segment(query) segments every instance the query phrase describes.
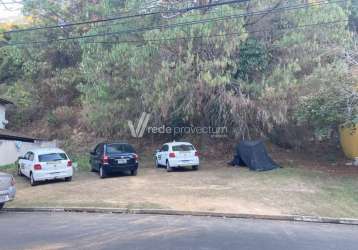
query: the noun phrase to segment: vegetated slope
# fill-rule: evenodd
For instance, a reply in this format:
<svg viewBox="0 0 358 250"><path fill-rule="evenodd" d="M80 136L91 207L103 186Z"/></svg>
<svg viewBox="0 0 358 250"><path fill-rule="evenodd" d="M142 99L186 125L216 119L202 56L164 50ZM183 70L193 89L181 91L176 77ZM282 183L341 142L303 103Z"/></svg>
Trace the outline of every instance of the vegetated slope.
<svg viewBox="0 0 358 250"><path fill-rule="evenodd" d="M80 136L96 138L121 138L129 136L127 120L137 121L143 111L151 114L150 125L155 126L198 126L227 127L229 138L248 138L269 137L273 143L286 147L303 147L309 143L327 138L336 138L336 127L342 122L355 120L357 112L355 81L350 69L356 62L357 50L355 46L357 15L356 6L349 1L310 2L292 1L288 4L278 0L264 1L253 1L213 6L213 1L142 1L130 0L118 2L110 1L77 1L63 5L54 1L24 1L24 13L32 17L32 23L18 28L41 27L46 28L1 34L2 44L11 44L0 48L0 95L12 99L17 105L9 111L10 127L45 137L75 140ZM112 18L120 16L127 18Z"/></svg>

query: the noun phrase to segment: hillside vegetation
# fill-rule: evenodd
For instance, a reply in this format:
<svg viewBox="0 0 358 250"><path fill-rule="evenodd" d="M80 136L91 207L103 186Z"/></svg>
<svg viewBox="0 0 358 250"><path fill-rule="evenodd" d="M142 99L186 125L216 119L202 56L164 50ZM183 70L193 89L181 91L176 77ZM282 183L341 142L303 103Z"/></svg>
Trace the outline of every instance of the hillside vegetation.
<svg viewBox="0 0 358 250"><path fill-rule="evenodd" d="M72 140L80 134L90 134L96 137L130 137L127 120L137 121L144 110L152 115L150 124L154 126L198 126L227 127L230 138L250 138L267 137L280 146L299 148L309 142L335 138L338 125L347 122L356 122L358 111L357 79L358 55L357 45L358 4L354 1L308 1L254 0L214 6L222 1L128 0L116 1L112 0L70 1L24 0L23 14L30 17L28 24L20 24L16 27L3 25L3 31L33 27L55 26L55 27L0 34L0 96L10 99L17 104L9 110L9 129L26 131L44 137ZM77 22L101 20L119 16L125 17L103 22L88 22L84 24L68 25ZM197 8L207 5L212 7Z"/></svg>

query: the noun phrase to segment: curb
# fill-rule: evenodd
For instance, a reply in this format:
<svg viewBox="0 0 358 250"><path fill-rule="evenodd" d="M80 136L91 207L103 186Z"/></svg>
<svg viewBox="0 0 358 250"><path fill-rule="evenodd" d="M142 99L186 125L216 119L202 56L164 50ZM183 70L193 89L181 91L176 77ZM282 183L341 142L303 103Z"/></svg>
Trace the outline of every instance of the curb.
<svg viewBox="0 0 358 250"><path fill-rule="evenodd" d="M138 209L116 208L91 208L87 207L51 208L38 208L4 208L3 211L6 212L54 212L91 213L101 213L124 214L134 214L157 215L169 215L186 216L209 217L229 218L246 219L268 220L287 221L299 222L322 223L336 224L353 225L358 225L358 219L346 218L333 218L327 217L309 216L287 215L270 215L248 214L226 213L191 211L170 210L160 209Z"/></svg>

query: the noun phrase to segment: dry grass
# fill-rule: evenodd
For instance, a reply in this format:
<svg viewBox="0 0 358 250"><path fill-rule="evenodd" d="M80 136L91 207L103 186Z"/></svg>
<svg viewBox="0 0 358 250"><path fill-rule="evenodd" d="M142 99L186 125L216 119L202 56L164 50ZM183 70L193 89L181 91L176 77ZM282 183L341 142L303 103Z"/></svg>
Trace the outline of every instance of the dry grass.
<svg viewBox="0 0 358 250"><path fill-rule="evenodd" d="M168 173L163 169L155 169L151 161L146 160L139 171L139 175L135 177L123 175L100 180L96 173L78 172L71 183L61 182L45 183L35 187L31 187L27 179L17 177L17 183L18 193L15 201L7 205L11 207L31 207L35 206L68 207L74 206L95 207L165 208L183 210L269 214L296 214L345 217L358 217L358 177L336 176L317 170L311 170L293 167L288 167L268 172L252 172L244 168L237 168L227 167L224 161L203 161L200 171L179 171Z"/></svg>

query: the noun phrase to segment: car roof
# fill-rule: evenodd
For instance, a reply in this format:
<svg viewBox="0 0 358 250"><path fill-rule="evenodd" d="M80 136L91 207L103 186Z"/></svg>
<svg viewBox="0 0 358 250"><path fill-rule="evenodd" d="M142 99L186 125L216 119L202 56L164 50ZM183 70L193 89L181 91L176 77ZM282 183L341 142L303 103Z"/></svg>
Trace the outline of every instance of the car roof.
<svg viewBox="0 0 358 250"><path fill-rule="evenodd" d="M109 145L113 144L120 145L124 145L122 144L127 145L131 145L127 142L108 142L103 144Z"/></svg>
<svg viewBox="0 0 358 250"><path fill-rule="evenodd" d="M104 145L119 144L126 144L130 145L131 144L125 141L116 141L118 142L114 141L107 141L103 142L96 145Z"/></svg>
<svg viewBox="0 0 358 250"><path fill-rule="evenodd" d="M191 143L187 142L174 142L176 141L172 142L166 143L165 144L173 146L180 145L193 145Z"/></svg>
<svg viewBox="0 0 358 250"><path fill-rule="evenodd" d="M12 175L7 173L1 172L0 173L0 178L3 177L11 177Z"/></svg>
<svg viewBox="0 0 358 250"><path fill-rule="evenodd" d="M35 148L37 149L29 150L29 151L39 155L42 154L60 153L65 153L62 149L56 148Z"/></svg>

